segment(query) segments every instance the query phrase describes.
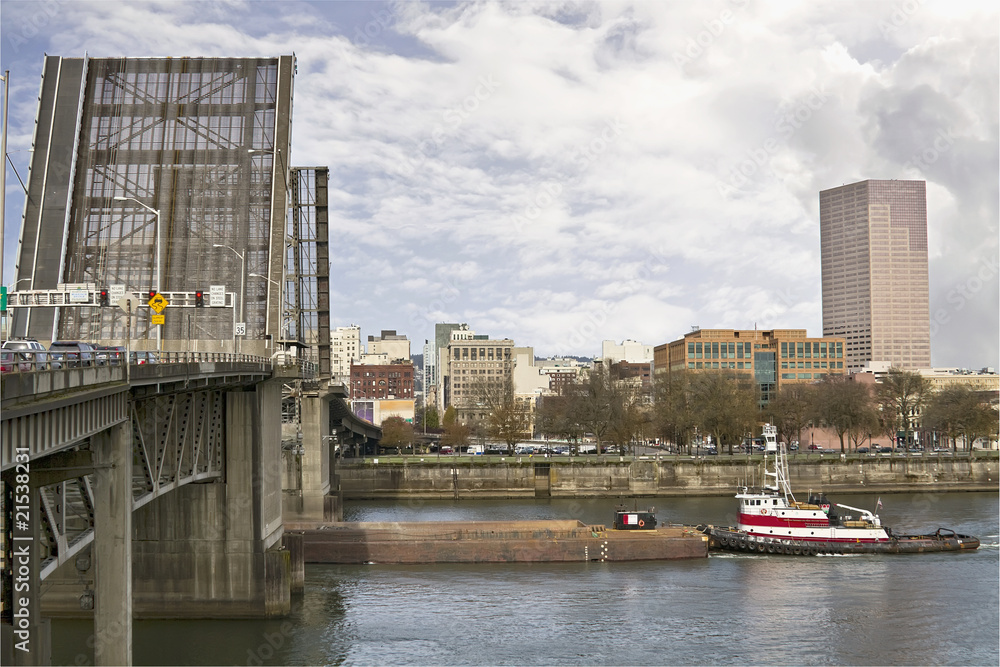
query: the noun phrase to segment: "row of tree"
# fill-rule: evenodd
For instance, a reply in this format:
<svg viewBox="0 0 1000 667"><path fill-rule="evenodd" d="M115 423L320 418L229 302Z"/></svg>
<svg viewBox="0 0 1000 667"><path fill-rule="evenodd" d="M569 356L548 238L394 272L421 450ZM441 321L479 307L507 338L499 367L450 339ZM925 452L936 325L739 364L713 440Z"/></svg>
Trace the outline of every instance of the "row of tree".
<svg viewBox="0 0 1000 667"><path fill-rule="evenodd" d="M635 378L622 378L614 365L598 363L586 378L566 385L559 395L543 397L532 414L532 405L516 396L511 377L481 378L472 383L471 397L463 403L461 413L451 406L441 419L441 444L463 448L473 436L505 444L509 454L516 443L531 438L532 416L535 432L579 444L586 437L618 446L620 452L629 453L637 442L656 436L688 452L707 437L730 452L758 433L761 422L774 423L783 442L800 441L802 431L810 426L827 427L838 436L842 452L884 436L894 443L900 433L910 443L915 430L938 435L940 442L967 448L978 438L997 438L998 414L989 394L962 384L935 391L923 375L892 368L879 384L868 384L832 374L814 384L787 384L761 409L758 385L750 374L722 371L675 372L656 378L651 389L643 389ZM383 423L383 446L407 446L413 442L413 428L401 420ZM424 417L428 425L437 419L437 411Z"/></svg>

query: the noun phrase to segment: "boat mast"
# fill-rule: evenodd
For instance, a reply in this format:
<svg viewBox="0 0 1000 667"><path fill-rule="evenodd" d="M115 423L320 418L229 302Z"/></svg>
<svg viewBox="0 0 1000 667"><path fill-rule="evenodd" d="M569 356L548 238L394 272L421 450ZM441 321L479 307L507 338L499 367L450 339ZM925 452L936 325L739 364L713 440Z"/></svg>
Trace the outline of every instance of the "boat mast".
<svg viewBox="0 0 1000 667"><path fill-rule="evenodd" d="M773 424L766 424L763 428L763 435L765 442L764 465L764 489L778 493L783 494L787 503L789 499L795 503L794 496L791 491L788 482L787 459L783 444L779 446L776 439L777 431ZM769 454L773 454L773 469L768 469Z"/></svg>

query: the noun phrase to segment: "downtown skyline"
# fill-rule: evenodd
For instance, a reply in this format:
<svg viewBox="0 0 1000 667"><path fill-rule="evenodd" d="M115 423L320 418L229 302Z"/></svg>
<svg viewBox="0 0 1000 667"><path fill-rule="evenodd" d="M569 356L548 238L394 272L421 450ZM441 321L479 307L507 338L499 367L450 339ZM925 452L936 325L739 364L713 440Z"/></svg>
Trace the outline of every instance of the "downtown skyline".
<svg viewBox="0 0 1000 667"><path fill-rule="evenodd" d="M394 327L416 342L433 337L434 322L457 322L534 347L539 355L593 355L605 338L658 344L679 338L694 325L706 328L806 328L811 335L822 335L818 192L865 179L927 180L932 366L1000 366L997 263L997 10L989 3L823 3L801 6L737 1L677 7L580 3L135 3L1 3L3 68L12 71L8 152L25 180L43 52L66 56L297 56L291 164L331 167L332 325L360 324L365 332ZM11 284L23 198L8 167L4 283ZM145 35L135 26L159 26Z"/></svg>

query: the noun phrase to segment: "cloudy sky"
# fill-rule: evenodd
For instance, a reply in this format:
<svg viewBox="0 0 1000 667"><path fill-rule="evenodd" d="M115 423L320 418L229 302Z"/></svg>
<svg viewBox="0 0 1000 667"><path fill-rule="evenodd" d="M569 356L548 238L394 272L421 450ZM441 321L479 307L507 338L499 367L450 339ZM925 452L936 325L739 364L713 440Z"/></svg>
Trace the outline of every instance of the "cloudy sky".
<svg viewBox="0 0 1000 667"><path fill-rule="evenodd" d="M12 73L8 151L24 179L43 55L82 56L296 56L292 164L330 166L334 324L361 324L364 336L392 328L411 337L415 353L438 321L466 322L476 331L534 346L537 354L599 354L601 339L632 339L655 345L678 338L692 328L800 328L822 335L818 191L867 178L927 180L933 361L936 366L1000 367L998 232L998 11L995 1L678 2L348 3L320 2L18 2L2 1L2 68ZM4 283L11 282L23 198L12 170L8 169Z"/></svg>

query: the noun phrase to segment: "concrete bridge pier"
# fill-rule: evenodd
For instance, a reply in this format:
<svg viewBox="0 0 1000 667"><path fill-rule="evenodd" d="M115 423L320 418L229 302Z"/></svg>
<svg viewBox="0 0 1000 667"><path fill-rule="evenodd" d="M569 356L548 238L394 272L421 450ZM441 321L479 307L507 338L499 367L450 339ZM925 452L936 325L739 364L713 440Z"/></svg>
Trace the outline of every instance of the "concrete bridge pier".
<svg viewBox="0 0 1000 667"><path fill-rule="evenodd" d="M280 466L281 430L281 381L269 380L244 391L234 390L226 394L224 479L184 485L136 510L134 518L134 607L137 618L236 618L281 616L290 612L291 570L290 552L282 547L282 483Z"/></svg>
<svg viewBox="0 0 1000 667"><path fill-rule="evenodd" d="M94 656L96 665L132 665L132 659L132 445L130 424L126 422L93 436L91 442L95 466L94 479L94 541L92 549L95 569L94 630Z"/></svg>
<svg viewBox="0 0 1000 667"><path fill-rule="evenodd" d="M302 445L301 452L284 452L287 474L283 504L284 519L288 522L310 521L309 522L342 520L342 503L339 487L333 474L335 469L335 445L331 431L330 406L333 394L321 388L304 393L300 398Z"/></svg>

